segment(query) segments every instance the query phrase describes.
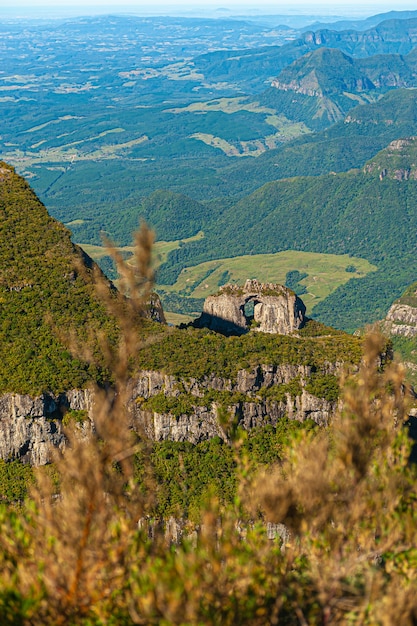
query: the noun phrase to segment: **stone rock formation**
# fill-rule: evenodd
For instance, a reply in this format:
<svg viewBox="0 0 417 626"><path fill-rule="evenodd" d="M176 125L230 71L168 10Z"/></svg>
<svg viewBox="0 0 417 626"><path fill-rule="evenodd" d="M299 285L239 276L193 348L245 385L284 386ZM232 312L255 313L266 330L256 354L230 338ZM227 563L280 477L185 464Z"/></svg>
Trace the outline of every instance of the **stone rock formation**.
<svg viewBox="0 0 417 626"><path fill-rule="evenodd" d="M314 396L304 388L312 374L312 366L283 364L277 366L259 365L249 370L240 370L234 380L213 375L198 380L194 378L181 379L156 371L143 371L130 381L128 410L132 429L156 441L187 441L195 443L217 436L227 441L227 436L218 415L220 406L214 401L206 406L201 406L199 400L209 391L230 392L231 398L227 411L231 420L247 430L258 426L275 425L284 417L300 421L310 419L321 425L327 425L337 407L337 402ZM58 396L46 394L37 397L8 393L0 396L0 459L19 459L33 465L43 465L51 461L51 447L62 448L67 443L61 421L67 410L86 411L86 427L94 421L94 396L91 390L72 390ZM168 397L179 397L180 389L192 399L190 411L177 416L169 412L161 413L148 408L145 401L161 394ZM286 392L280 401L263 395L261 391L287 384L297 379L300 385L299 396ZM344 364L327 362L323 367L323 374L339 375ZM240 399L231 397L240 394Z"/></svg>
<svg viewBox="0 0 417 626"><path fill-rule="evenodd" d="M62 418L67 410L84 410L90 413L92 406L91 392L87 390L73 390L58 396L46 394L37 397L8 393L0 396L0 458L7 460L8 459L18 458L27 463L34 465L43 465L51 461L51 447L61 448L65 445L66 441L62 426Z"/></svg>
<svg viewBox="0 0 417 626"><path fill-rule="evenodd" d="M131 399L130 410L133 429L144 433L151 439L158 441L187 441L195 443L217 436L224 440L228 439L218 415L219 406L215 401L206 406L199 404L198 400L208 391L230 392L231 399L227 409L230 421L240 425L245 430L268 425L276 426L280 419L285 417L299 421L304 421L310 419L323 426L327 425L337 409L337 401L331 401L314 396L304 388L312 374L312 366L283 364L278 366L259 365L249 370L239 370L236 379L223 378L214 375L198 380L193 378L177 380L174 376L154 371L143 371L131 384L129 395ZM195 396L195 404L190 411L176 416L169 412L163 413L147 408L147 401L155 396L177 397L181 394L180 389L191 397ZM298 380L300 384L300 393L295 396L287 392L280 401L269 397L261 392L294 381ZM343 363L324 363L323 373L338 376L342 371Z"/></svg>
<svg viewBox="0 0 417 626"><path fill-rule="evenodd" d="M243 288L237 285L226 285L220 288L219 294L208 297L205 301L202 314L194 324L198 327L205 327L226 335L243 334L250 330L287 335L292 333L304 325L306 307L300 298L291 290L281 285L269 283L265 284L260 283L256 280L247 280Z"/></svg>
<svg viewBox="0 0 417 626"><path fill-rule="evenodd" d="M399 302L398 303L394 303L388 311L384 325L384 330L392 335L398 335L406 337L413 337L417 336L417 307Z"/></svg>

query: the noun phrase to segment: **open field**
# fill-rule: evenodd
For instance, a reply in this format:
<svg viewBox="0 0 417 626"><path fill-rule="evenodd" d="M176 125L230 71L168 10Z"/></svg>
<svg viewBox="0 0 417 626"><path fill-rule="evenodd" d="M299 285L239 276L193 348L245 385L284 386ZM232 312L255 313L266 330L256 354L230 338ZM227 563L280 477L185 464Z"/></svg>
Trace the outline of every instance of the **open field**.
<svg viewBox="0 0 417 626"><path fill-rule="evenodd" d="M172 324L173 325L178 326L183 323L184 324L186 324L190 322L195 319L195 316L191 315L186 315L170 312L164 311L166 320L168 324Z"/></svg>
<svg viewBox="0 0 417 626"><path fill-rule="evenodd" d="M37 152L25 151L18 149L4 153L3 159L18 167L29 167L36 164L49 163L68 163L72 164L75 161L94 161L118 158L125 151L140 145L149 140L146 134L123 143L103 145L96 149L89 152L76 147L81 144L98 139L109 133L124 132L122 129L113 129L106 133L102 133L101 135L70 143L61 146L42 149ZM42 141L32 145L33 149L45 142Z"/></svg>
<svg viewBox="0 0 417 626"><path fill-rule="evenodd" d="M269 282L285 284L286 275L289 271L297 270L308 275L299 283L307 288L307 292L301 296L309 311L319 302L324 299L341 285L353 278L359 278L378 269L366 260L345 255L320 254L288 250L274 254L266 254L243 256L206 262L183 270L174 285L161 285L162 289L167 292L175 292L181 295L196 298L203 298L218 291L219 285L229 282L242 283L248 278L255 278L263 282Z"/></svg>
<svg viewBox="0 0 417 626"><path fill-rule="evenodd" d="M173 250L179 247L182 243L186 243L199 240L204 237L204 233L201 231L192 237L174 241L158 241L154 243L153 250L153 254L154 266L157 267L166 261L167 255ZM97 262L106 257L110 256L108 249L104 246L101 246L81 243L79 244L82 248L91 258ZM116 247L117 252L126 253L133 255L134 250L134 246L124 246L120 247ZM127 258L127 262L129 262L129 258Z"/></svg>
<svg viewBox="0 0 417 626"><path fill-rule="evenodd" d="M178 114L187 112L198 113L203 113L211 111L220 111L229 114L235 113L241 111L246 111L256 113L275 114L275 110L271 108L263 106L256 102L250 101L248 97L234 97L232 98L221 98L204 102L196 102L184 107L178 107L171 109L167 109L166 112Z"/></svg>

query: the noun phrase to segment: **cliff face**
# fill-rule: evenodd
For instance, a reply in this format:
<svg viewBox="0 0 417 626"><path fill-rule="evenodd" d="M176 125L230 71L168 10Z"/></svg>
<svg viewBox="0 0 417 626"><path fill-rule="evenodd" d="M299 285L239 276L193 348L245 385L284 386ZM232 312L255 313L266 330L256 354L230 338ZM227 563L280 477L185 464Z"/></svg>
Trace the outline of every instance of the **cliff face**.
<svg viewBox="0 0 417 626"><path fill-rule="evenodd" d="M130 382L130 401L128 409L131 417L132 428L154 440L188 441L194 443L216 436L228 440L222 416L227 415L227 422L237 424L247 430L257 426L274 425L285 416L300 421L311 419L321 425L326 425L336 409L337 402L317 397L307 391L305 387L313 372L311 367L290 365L260 366L252 369L239 371L236 380L211 376L199 381L193 378L180 380L156 371L144 371ZM51 446L60 448L66 445L62 419L68 410L83 410L92 420L94 398L90 390L73 390L58 396L44 394L34 398L26 395L6 394L0 397L0 459L18 458L33 465L42 465L51 461ZM163 411L152 408L152 400L158 399L187 400L187 409L182 411L167 409ZM341 363L327 363L324 372L328 375L337 375L341 368ZM282 390L279 394L274 394L274 390Z"/></svg>
<svg viewBox="0 0 417 626"><path fill-rule="evenodd" d="M37 397L8 393L0 397L0 459L18 458L33 465L43 465L51 461L51 446L60 448L65 445L65 438L62 426L62 418L67 410L91 410L92 403L91 394L88 390L74 390L58 396L46 394Z"/></svg>
<svg viewBox="0 0 417 626"><path fill-rule="evenodd" d="M394 351L397 353L406 369L408 382L411 383L414 390L414 397L416 397L417 383L417 355L416 348L417 326L417 283L412 283L398 300L393 303L381 325L382 332L390 337L392 341ZM412 414L415 417L415 407Z"/></svg>
<svg viewBox="0 0 417 626"><path fill-rule="evenodd" d="M250 370L239 370L236 380L211 376L199 381L192 379L178 381L172 376L167 376L157 372L143 372L138 379L132 382L131 397L131 409L133 427L138 430L143 428L148 437L155 440L189 441L195 443L216 436L228 440L224 427L224 414L227 414L227 422L236 424L248 430L257 426L274 425L285 416L300 421L311 419L321 425L326 425L336 409L337 402L317 397L307 391L305 387L312 374L312 368L308 366L283 365L279 366L264 366L260 365ZM179 402L186 396L189 401L189 410L181 413L170 411L162 412L154 409L151 400L157 398L176 398ZM325 370L327 375L337 375L342 365L327 363ZM282 393L274 394L274 390L281 390ZM290 389L291 383L299 387Z"/></svg>
<svg viewBox="0 0 417 626"><path fill-rule="evenodd" d="M400 181L417 180L417 137L414 136L393 141L385 149L381 151L364 166L364 173L372 175L378 175L380 180L387 178Z"/></svg>
<svg viewBox="0 0 417 626"><path fill-rule="evenodd" d="M365 31L350 30L338 31L327 29L322 29L315 32L309 31L304 34L302 39L305 43L320 46L343 49L346 53L361 57L369 56L373 53L394 53L407 54L414 46L417 40L417 18L413 18L405 20L386 20L374 27Z"/></svg>
<svg viewBox="0 0 417 626"><path fill-rule="evenodd" d="M384 326L387 331L392 335L396 336L413 337L417 336L417 306L413 306L399 302L392 305L387 314Z"/></svg>

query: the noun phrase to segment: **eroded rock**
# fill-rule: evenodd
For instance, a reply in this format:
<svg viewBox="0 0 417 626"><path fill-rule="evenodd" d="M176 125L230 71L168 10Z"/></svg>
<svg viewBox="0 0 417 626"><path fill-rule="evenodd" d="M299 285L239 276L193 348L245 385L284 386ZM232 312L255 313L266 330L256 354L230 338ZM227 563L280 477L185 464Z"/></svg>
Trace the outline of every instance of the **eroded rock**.
<svg viewBox="0 0 417 626"><path fill-rule="evenodd" d="M243 288L236 285L226 285L220 288L219 294L208 297L205 301L202 315L195 321L195 326L208 328L226 335L243 334L250 330L287 335L292 333L302 327L305 322L306 307L300 298L291 290L281 285L269 283L265 284L260 283L256 280L247 280Z"/></svg>

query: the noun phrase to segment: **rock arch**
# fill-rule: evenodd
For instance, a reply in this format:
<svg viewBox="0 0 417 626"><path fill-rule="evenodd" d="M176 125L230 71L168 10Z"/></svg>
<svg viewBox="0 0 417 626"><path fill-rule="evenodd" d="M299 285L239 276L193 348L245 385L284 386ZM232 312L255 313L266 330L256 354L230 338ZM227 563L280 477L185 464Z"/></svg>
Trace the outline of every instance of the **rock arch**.
<svg viewBox="0 0 417 626"><path fill-rule="evenodd" d="M217 295L209 296L205 301L202 314L194 324L198 327L206 327L226 335L238 334L246 334L249 330L288 335L302 327L305 321L305 315L306 307L300 298L291 290L281 285L269 283L265 284L260 283L256 280L247 280L244 286L232 285L226 285L222 287ZM253 301L253 316L247 308Z"/></svg>

